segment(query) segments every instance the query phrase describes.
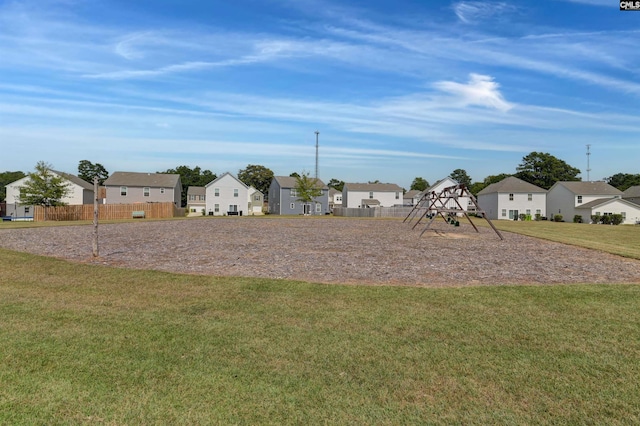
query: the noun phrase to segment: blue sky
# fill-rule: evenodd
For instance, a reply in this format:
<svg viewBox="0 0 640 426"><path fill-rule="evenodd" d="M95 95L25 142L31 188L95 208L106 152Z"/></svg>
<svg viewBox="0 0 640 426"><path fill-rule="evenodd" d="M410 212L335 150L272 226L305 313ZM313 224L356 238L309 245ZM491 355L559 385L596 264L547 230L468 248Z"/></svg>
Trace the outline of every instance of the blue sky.
<svg viewBox="0 0 640 426"><path fill-rule="evenodd" d="M493 174L512 173L525 155L535 150L550 153L587 173L586 144L591 144L591 180L598 180L616 173L640 173L640 12L622 12L614 0L480 1L375 0L346 2L315 0L106 1L102 0L0 1L0 170L31 170L40 159L60 170L75 173L80 159L101 163L110 171L155 172L182 165L235 174L248 164L262 164L280 175L315 170L315 130L320 131L319 175L325 182L332 178L353 182L378 180L408 187L416 175L433 182L461 167L476 181Z"/></svg>

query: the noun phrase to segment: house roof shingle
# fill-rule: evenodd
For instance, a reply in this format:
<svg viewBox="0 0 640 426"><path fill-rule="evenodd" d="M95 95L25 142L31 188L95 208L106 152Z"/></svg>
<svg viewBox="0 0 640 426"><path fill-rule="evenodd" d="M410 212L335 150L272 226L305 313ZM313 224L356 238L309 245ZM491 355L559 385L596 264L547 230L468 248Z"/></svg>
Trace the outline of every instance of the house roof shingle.
<svg viewBox="0 0 640 426"><path fill-rule="evenodd" d="M576 207L576 209L591 209L606 204L613 202L620 202L624 204L632 206L637 208L639 206L634 203L630 201L619 198L600 198L587 203L582 204Z"/></svg>
<svg viewBox="0 0 640 426"><path fill-rule="evenodd" d="M636 185L636 186L629 187L628 189L623 192L623 198L638 197L640 197L640 185Z"/></svg>
<svg viewBox="0 0 640 426"><path fill-rule="evenodd" d="M623 192L603 181L561 181L554 184L552 188L558 185L563 186L573 193L579 195L622 195Z"/></svg>
<svg viewBox="0 0 640 426"><path fill-rule="evenodd" d="M53 172L75 184L80 186L84 188L85 189L93 191L94 187L93 184L89 183L75 175L69 173L57 171L55 170L50 170Z"/></svg>
<svg viewBox="0 0 640 426"><path fill-rule="evenodd" d="M402 188L396 184L384 183L376 183L372 184L366 183L345 183L344 188L348 191L360 191L369 192L373 191L378 192L393 192L402 191Z"/></svg>
<svg viewBox="0 0 640 426"><path fill-rule="evenodd" d="M180 181L180 174L149 173L129 172L115 172L104 182L104 186L128 186L151 187L158 187L173 188L177 186Z"/></svg>
<svg viewBox="0 0 640 426"><path fill-rule="evenodd" d="M510 176L496 183L490 184L479 192L478 195L483 195L493 193L546 193L546 190L530 183L522 180L513 176Z"/></svg>
<svg viewBox="0 0 640 426"><path fill-rule="evenodd" d="M188 190L187 191L187 195L195 195L197 196L206 195L206 188L201 186L189 186Z"/></svg>
<svg viewBox="0 0 640 426"><path fill-rule="evenodd" d="M295 177L285 176L274 176L274 178L281 188L295 188L297 185L297 181ZM328 188L321 179L318 179L318 186L321 186L323 190L324 189L328 189Z"/></svg>

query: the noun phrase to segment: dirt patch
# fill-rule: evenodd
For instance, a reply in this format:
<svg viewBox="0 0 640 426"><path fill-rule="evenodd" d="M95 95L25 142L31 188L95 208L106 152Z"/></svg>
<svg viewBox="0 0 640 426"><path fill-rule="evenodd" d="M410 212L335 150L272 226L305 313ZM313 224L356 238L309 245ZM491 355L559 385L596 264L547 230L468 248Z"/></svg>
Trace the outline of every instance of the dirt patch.
<svg viewBox="0 0 640 426"><path fill-rule="evenodd" d="M503 242L490 228L480 228L479 234L468 224L452 227L444 223L436 223L420 237L422 226L414 228L400 220L324 218L229 217L225 218L199 218L171 221L146 221L100 225L100 259L91 258L92 226L74 226L0 230L0 247L76 261L134 268L220 276L242 276L293 279L317 282L383 285L451 286L472 285L582 283L640 283L640 261L505 232Z"/></svg>

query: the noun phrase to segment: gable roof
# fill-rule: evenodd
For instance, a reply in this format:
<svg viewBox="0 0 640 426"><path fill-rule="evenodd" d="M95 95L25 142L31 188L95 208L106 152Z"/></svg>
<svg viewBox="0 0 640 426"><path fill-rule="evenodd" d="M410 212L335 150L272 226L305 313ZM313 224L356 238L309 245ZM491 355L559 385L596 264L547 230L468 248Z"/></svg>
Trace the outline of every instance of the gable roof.
<svg viewBox="0 0 640 426"><path fill-rule="evenodd" d="M630 201L619 198L600 198L576 207L576 209L591 209L615 202L619 202L634 208L640 208L640 205L637 204Z"/></svg>
<svg viewBox="0 0 640 426"><path fill-rule="evenodd" d="M546 190L528 182L522 180L514 176L510 176L498 182L489 185L477 193L479 195L483 195L493 193L546 193Z"/></svg>
<svg viewBox="0 0 640 426"><path fill-rule="evenodd" d="M553 190L556 186L562 186L577 195L623 195L622 191L619 190L603 181L561 181L555 183L550 189L549 191Z"/></svg>
<svg viewBox="0 0 640 426"><path fill-rule="evenodd" d="M223 178L228 175L239 183L246 189L250 188L235 176L229 172L225 172L212 181L208 183L205 187L208 187L219 181Z"/></svg>
<svg viewBox="0 0 640 426"><path fill-rule="evenodd" d="M280 188L295 188L297 185L297 181L295 177L287 176L274 176L274 180L279 184ZM318 186L324 189L328 189L328 188L321 179L318 179Z"/></svg>
<svg viewBox="0 0 640 426"><path fill-rule="evenodd" d="M102 184L105 186L127 186L150 187L157 187L174 188L179 184L181 187L180 174L149 173L127 172L115 172Z"/></svg>
<svg viewBox="0 0 640 426"><path fill-rule="evenodd" d="M628 189L623 192L623 198L638 197L640 197L640 185L636 185L636 186L629 187Z"/></svg>
<svg viewBox="0 0 640 426"><path fill-rule="evenodd" d="M412 199L418 196L422 192L418 190L409 190L411 191L407 191L403 196L403 199Z"/></svg>
<svg viewBox="0 0 640 426"><path fill-rule="evenodd" d="M447 187L452 186L458 185L459 183L455 180L448 176L444 178L439 180L432 185L424 191L422 192L425 193L429 193L434 191L437 187L442 185L446 181L450 181L451 185L447 185Z"/></svg>
<svg viewBox="0 0 640 426"><path fill-rule="evenodd" d="M187 195L206 195L206 188L201 186L189 186L187 191Z"/></svg>
<svg viewBox="0 0 640 426"><path fill-rule="evenodd" d="M368 183L345 183L343 190L349 191L378 192L398 192L403 190L397 184L383 183L376 183L372 184Z"/></svg>
<svg viewBox="0 0 640 426"><path fill-rule="evenodd" d="M91 191L95 190L93 184L89 183L75 175L69 173L57 171L55 170L50 170L53 172L75 184L82 187L83 188Z"/></svg>

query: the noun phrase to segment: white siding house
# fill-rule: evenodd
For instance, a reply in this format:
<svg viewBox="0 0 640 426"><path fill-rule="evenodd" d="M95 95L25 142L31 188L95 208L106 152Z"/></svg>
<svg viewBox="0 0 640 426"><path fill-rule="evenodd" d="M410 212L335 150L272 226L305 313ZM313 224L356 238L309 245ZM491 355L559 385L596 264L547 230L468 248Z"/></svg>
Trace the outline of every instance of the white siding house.
<svg viewBox="0 0 640 426"><path fill-rule="evenodd" d="M188 216L202 216L206 209L206 192L205 187L199 186L189 186L187 192L187 208Z"/></svg>
<svg viewBox="0 0 640 426"><path fill-rule="evenodd" d="M478 193L477 201L480 207L486 214L489 219L498 220L496 219L512 220L517 219L520 214L524 214L531 218L537 214L543 217L546 213L546 200L547 190L512 176L506 178L499 182L489 185Z"/></svg>
<svg viewBox="0 0 640 426"><path fill-rule="evenodd" d="M623 220L622 224L633 224L640 223L640 205L639 205L627 200L619 198L607 198L603 199L598 199L576 207L577 214L581 215L583 219L583 223L590 223L590 217L594 215L603 216L615 214L619 214L622 216ZM568 220L573 220L573 217Z"/></svg>
<svg viewBox="0 0 640 426"><path fill-rule="evenodd" d="M385 207L390 207L403 204L403 189L396 184L381 184L345 183L342 194L342 206L348 208Z"/></svg>
<svg viewBox="0 0 640 426"><path fill-rule="evenodd" d="M62 172L51 170L51 174L64 178L68 184L69 192L61 201L68 205L72 205L93 204L94 193L93 189L93 185L85 181L74 175ZM6 215L16 217L33 217L33 206L23 205L18 202L21 187L29 180L28 176L6 185Z"/></svg>
<svg viewBox="0 0 640 426"><path fill-rule="evenodd" d="M248 191L248 210L249 214L254 215L259 215L263 214L264 200L264 194L252 186L249 186Z"/></svg>
<svg viewBox="0 0 640 426"><path fill-rule="evenodd" d="M240 180L228 172L226 172L205 186L206 200L206 211L208 215L218 216L231 215L244 215L248 214L248 206L249 188Z"/></svg>
<svg viewBox="0 0 640 426"><path fill-rule="evenodd" d="M547 216L551 221L554 216L559 214L563 216L563 221L572 222L575 215L581 215L584 223L589 223L591 214L581 207L596 200L617 198L621 198L623 193L614 187L602 181L577 181L573 182L556 182L549 190L547 194Z"/></svg>
<svg viewBox="0 0 640 426"><path fill-rule="evenodd" d="M425 190L421 195L421 199L425 193L430 194L427 206L432 203L430 202L446 188L458 185L458 182L449 177L447 177L438 181L433 185ZM463 211L467 211L469 204L469 197L463 196L465 197L458 197L457 202L453 200L444 201L444 207L450 209L458 209L462 208ZM440 203L436 201L435 207L443 207ZM462 213L457 215L460 216L464 214Z"/></svg>

